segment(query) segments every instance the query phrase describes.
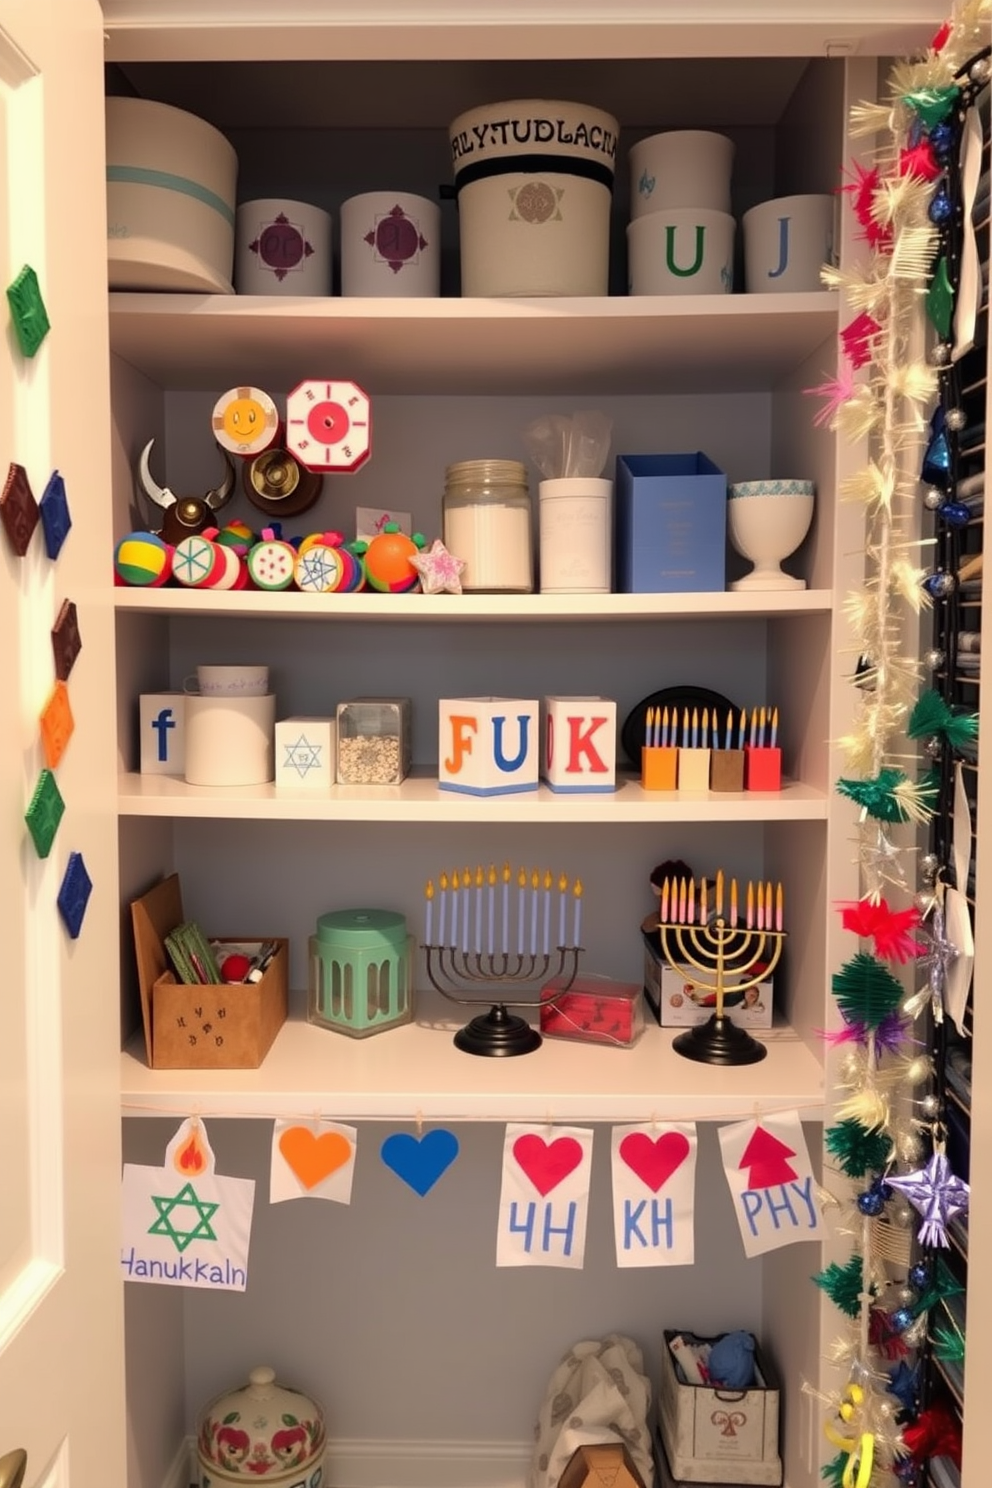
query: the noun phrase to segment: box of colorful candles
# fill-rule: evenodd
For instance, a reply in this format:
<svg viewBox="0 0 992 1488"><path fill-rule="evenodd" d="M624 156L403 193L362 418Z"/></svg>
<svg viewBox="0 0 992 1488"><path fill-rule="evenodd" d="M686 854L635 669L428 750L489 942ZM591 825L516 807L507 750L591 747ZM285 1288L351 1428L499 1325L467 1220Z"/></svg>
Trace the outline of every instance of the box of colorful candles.
<svg viewBox="0 0 992 1488"><path fill-rule="evenodd" d="M749 719L745 709L735 716L734 709L721 718L716 709L647 708L641 759L641 785L647 790L738 792L745 790L776 791L781 789L781 750L778 743L779 721L778 708L753 708Z"/></svg>

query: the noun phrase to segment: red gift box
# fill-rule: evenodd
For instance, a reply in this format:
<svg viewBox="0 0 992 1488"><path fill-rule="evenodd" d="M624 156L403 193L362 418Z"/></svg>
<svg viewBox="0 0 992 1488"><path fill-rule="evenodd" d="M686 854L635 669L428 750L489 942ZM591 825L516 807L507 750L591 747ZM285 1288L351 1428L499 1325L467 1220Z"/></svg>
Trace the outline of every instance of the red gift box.
<svg viewBox="0 0 992 1488"><path fill-rule="evenodd" d="M644 1030L643 989L639 984L617 982L608 978L579 975L563 993L566 978L556 977L545 984L541 991L540 1032L545 1035L622 1047L633 1046Z"/></svg>

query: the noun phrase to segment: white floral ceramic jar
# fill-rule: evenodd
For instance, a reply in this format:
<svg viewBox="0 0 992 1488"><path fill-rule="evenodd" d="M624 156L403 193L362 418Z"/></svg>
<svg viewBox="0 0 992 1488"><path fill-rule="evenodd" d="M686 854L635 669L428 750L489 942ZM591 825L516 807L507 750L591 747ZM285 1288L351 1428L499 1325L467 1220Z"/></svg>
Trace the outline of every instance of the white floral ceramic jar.
<svg viewBox="0 0 992 1488"><path fill-rule="evenodd" d="M280 1488L320 1488L323 1481L325 1430L323 1410L315 1402L301 1392L278 1383L272 1368L260 1367L251 1371L247 1385L222 1395L208 1405L201 1415L197 1436L200 1488L220 1488L224 1485L262 1483Z"/></svg>

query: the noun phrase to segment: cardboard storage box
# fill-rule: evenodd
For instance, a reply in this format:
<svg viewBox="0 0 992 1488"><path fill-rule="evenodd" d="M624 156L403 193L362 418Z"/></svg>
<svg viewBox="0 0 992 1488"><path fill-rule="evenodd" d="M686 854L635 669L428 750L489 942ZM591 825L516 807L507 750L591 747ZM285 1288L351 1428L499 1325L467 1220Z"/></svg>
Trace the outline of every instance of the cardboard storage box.
<svg viewBox="0 0 992 1488"><path fill-rule="evenodd" d="M668 1344L678 1333L665 1330L662 1352L658 1400L660 1435L673 1478L693 1483L752 1484L778 1488L784 1471L778 1449L780 1392L777 1381L756 1348L755 1353L756 1384L748 1391L731 1391L682 1382Z"/></svg>
<svg viewBox="0 0 992 1488"><path fill-rule="evenodd" d="M715 1010L715 996L704 994L695 989L666 962L658 948L654 934L642 930L644 945L644 989L647 1000L658 1022L664 1027L690 1027L705 1023ZM774 981L770 978L744 993L733 993L731 976L728 981L731 990L725 992L724 1011L733 1023L749 1029L769 1029L772 1025Z"/></svg>
<svg viewBox="0 0 992 1488"><path fill-rule="evenodd" d="M278 950L258 983L185 985L177 982L164 942L166 936L184 920L179 875L171 875L131 905L146 1054L149 1066L158 1069L213 1069L258 1068L287 1017L288 979L288 941L275 939ZM255 941L262 938L254 934L239 939Z"/></svg>
<svg viewBox="0 0 992 1488"><path fill-rule="evenodd" d="M723 591L726 585L727 477L703 452L686 454L618 456L616 466L615 546L617 591L627 593L674 593Z"/></svg>
<svg viewBox="0 0 992 1488"><path fill-rule="evenodd" d="M580 1446L566 1464L559 1480L559 1488L643 1488L642 1481L626 1448L621 1442Z"/></svg>

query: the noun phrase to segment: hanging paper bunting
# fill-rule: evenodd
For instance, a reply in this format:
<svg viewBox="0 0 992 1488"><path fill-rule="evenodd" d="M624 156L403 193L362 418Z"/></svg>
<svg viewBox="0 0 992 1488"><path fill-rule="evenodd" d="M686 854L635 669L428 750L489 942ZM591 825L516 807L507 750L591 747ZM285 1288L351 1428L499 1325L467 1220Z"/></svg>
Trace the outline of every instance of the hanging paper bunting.
<svg viewBox="0 0 992 1488"><path fill-rule="evenodd" d="M691 1123L660 1126L653 1124L640 1126L615 1126L611 1134L612 1182L616 1260L619 1268L692 1264L694 1260L694 1204L697 1145L696 1127Z"/></svg>
<svg viewBox="0 0 992 1488"><path fill-rule="evenodd" d="M350 1205L358 1134L354 1127L320 1120L305 1124L295 1121L277 1119L274 1123L271 1148L269 1197L272 1204L299 1198L322 1199Z"/></svg>
<svg viewBox="0 0 992 1488"><path fill-rule="evenodd" d="M538 1265L579 1269L583 1268L593 1136L592 1129L509 1124L505 1132L497 1242L497 1267Z"/></svg>
<svg viewBox="0 0 992 1488"><path fill-rule="evenodd" d="M751 1257L791 1244L820 1238L823 1232L808 1150L798 1113L785 1111L758 1121L751 1120L720 1127L719 1136L724 1169L732 1197L746 1255Z"/></svg>
<svg viewBox="0 0 992 1488"><path fill-rule="evenodd" d="M122 1187L123 1235L121 1261L124 1280L207 1289L245 1291L246 1283L255 1180L216 1175L213 1155L201 1124L195 1118L185 1122L170 1142L163 1167L124 1165Z"/></svg>
<svg viewBox="0 0 992 1488"><path fill-rule="evenodd" d="M421 1197L426 1196L459 1155L459 1142L454 1133L444 1128L437 1128L420 1136L403 1133L395 1133L385 1139L379 1152L382 1162Z"/></svg>

